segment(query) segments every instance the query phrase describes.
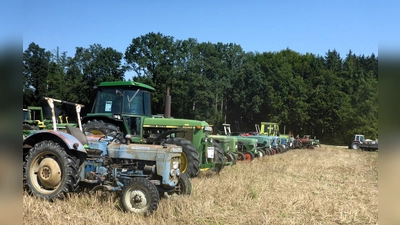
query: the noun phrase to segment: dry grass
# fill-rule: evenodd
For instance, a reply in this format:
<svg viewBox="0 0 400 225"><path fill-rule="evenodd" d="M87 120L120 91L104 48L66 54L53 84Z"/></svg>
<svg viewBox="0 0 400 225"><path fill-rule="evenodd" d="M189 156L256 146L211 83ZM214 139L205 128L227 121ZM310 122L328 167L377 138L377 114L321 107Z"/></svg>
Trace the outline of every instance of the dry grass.
<svg viewBox="0 0 400 225"><path fill-rule="evenodd" d="M203 173L200 177L191 179L193 187L192 195L168 199L162 199L157 211L149 217L123 213L120 209L115 195L110 195L104 199L98 196L74 195L68 200L58 201L52 203L24 195L23 200L24 211L23 216L24 224L364 224L378 224L378 153L348 150L343 147L324 146L313 150L296 150L254 161L250 163L240 163L231 167L227 167L218 175Z"/></svg>

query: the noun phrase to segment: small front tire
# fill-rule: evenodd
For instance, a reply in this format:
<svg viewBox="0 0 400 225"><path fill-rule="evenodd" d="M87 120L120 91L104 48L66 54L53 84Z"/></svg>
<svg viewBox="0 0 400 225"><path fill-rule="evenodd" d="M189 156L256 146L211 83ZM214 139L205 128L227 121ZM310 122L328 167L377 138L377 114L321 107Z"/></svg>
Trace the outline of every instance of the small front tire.
<svg viewBox="0 0 400 225"><path fill-rule="evenodd" d="M135 177L128 183L122 188L121 202L123 209L128 212L141 214L147 216L151 215L157 208L159 203L160 198L159 193L155 185L150 181L144 178Z"/></svg>

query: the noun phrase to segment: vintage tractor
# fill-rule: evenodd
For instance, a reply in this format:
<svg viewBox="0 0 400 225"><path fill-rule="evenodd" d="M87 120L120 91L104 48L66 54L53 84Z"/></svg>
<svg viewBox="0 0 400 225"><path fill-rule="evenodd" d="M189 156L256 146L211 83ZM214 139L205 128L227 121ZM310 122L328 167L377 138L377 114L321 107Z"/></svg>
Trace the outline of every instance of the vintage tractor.
<svg viewBox="0 0 400 225"><path fill-rule="evenodd" d="M212 169L218 173L222 169L225 164L225 160L224 153L219 144L207 136L213 131L208 123L204 121L170 118L170 111L171 97L167 88L167 92L165 106L165 113L162 115L153 115L151 111L151 93L156 90L152 87L142 83L129 81L119 81L117 82L102 82L97 87L97 96L91 112L86 115L82 120L83 126L83 131L94 134L100 134L106 131L118 142L125 143L125 135L129 134L131 143L144 144L174 144L182 147L183 150L182 155L181 172L186 174L190 177L194 177L198 175L200 171Z"/></svg>
<svg viewBox="0 0 400 225"><path fill-rule="evenodd" d="M54 124L53 123L51 119L46 119L44 118L43 109L41 106L28 106L27 109L23 109L23 131L29 131L36 130L49 129L49 130L53 129ZM70 123L68 119L68 116L59 115L57 116L55 125L57 129L63 129L65 130L67 125L70 126L76 127L78 125L75 123ZM47 98L48 104L52 104L54 103L50 102L56 100L52 98ZM65 119L65 124L64 122Z"/></svg>
<svg viewBox="0 0 400 225"><path fill-rule="evenodd" d="M223 123L224 131L225 136L233 137L237 139L237 155L238 153L237 157L238 161L253 161L256 157L260 158L263 156L262 153L257 150L257 147L258 143L257 139L252 138L244 137L239 134L235 135L232 135L230 124Z"/></svg>
<svg viewBox="0 0 400 225"><path fill-rule="evenodd" d="M318 139L317 140L315 135L314 138L311 138L311 135L303 135L302 141L303 140L309 140L310 143L312 147L320 147L320 143Z"/></svg>
<svg viewBox="0 0 400 225"><path fill-rule="evenodd" d="M223 135L209 135L210 139L211 138L220 145L224 152L226 162L225 165L235 165L237 161L237 154L238 156L237 147L238 147L237 142L237 138ZM243 162L244 158L244 156L242 160Z"/></svg>
<svg viewBox="0 0 400 225"><path fill-rule="evenodd" d="M294 140L293 145L294 150L295 149L314 149L315 147L319 147L319 140L314 139L310 138L310 135L304 135L304 136L300 138L298 134Z"/></svg>
<svg viewBox="0 0 400 225"><path fill-rule="evenodd" d="M271 155L275 154L272 148L271 143L271 139L269 136L261 135L252 135L248 136L243 136L243 138L248 138L257 139L257 150L262 156Z"/></svg>
<svg viewBox="0 0 400 225"><path fill-rule="evenodd" d="M67 132L56 130L39 130L27 137L23 142L23 172L24 188L31 194L44 199L52 200L66 197L68 193L78 191L81 187L92 192L121 192L121 205L125 211L147 215L151 214L158 206L160 195L177 194L191 194L191 183L188 176L180 172L182 147L164 143L163 145L143 144L130 143L128 134L126 144L121 143L115 139L114 131L112 131L114 136L104 135L85 135L78 127L66 126Z"/></svg>
<svg viewBox="0 0 400 225"><path fill-rule="evenodd" d="M279 124L274 122L261 122L261 126L260 127L257 123L256 126L255 124L257 132L261 134L261 135L274 136L279 136L282 143L281 144L285 143L285 147L289 146L291 142L291 140L290 135L286 134L285 135L285 130L282 134L280 131Z"/></svg>

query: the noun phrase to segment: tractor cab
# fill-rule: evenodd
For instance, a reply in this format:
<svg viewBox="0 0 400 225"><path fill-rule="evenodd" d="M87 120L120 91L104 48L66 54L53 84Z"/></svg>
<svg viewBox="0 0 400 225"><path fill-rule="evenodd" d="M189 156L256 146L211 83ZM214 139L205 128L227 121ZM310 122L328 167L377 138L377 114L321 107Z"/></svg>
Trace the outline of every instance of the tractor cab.
<svg viewBox="0 0 400 225"><path fill-rule="evenodd" d="M93 107L92 113L101 113L117 115L113 117L115 118L119 115L126 115L151 116L151 107L150 94L147 90L143 90L139 88L135 89L126 89L122 87L110 87L102 88L100 87L97 93L96 101Z"/></svg>
<svg viewBox="0 0 400 225"><path fill-rule="evenodd" d="M364 135L362 135L356 134L353 141L355 141L359 143L365 142L364 141Z"/></svg>
<svg viewBox="0 0 400 225"><path fill-rule="evenodd" d="M261 122L261 127L259 133L264 135L271 136L279 136L279 127L278 123L268 122Z"/></svg>
<svg viewBox="0 0 400 225"><path fill-rule="evenodd" d="M151 93L155 89L147 85L135 82L127 81L123 81L119 82L103 82L97 86L97 96L91 112L83 120L84 123L91 119L104 120L104 122L109 122L119 127L119 130L124 131L129 131L125 133L130 133L135 140L140 141L142 136L143 118L152 116L151 111Z"/></svg>

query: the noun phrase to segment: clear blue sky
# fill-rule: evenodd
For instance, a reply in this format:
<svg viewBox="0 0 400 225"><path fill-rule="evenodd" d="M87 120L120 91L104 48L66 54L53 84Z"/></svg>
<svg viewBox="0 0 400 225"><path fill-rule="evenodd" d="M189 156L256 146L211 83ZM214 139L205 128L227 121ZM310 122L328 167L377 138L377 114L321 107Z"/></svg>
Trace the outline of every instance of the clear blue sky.
<svg viewBox="0 0 400 225"><path fill-rule="evenodd" d="M149 1L139 0L131 1L127 0L113 1L76 1L41 0L29 1L22 1L23 9L23 51L32 41L49 51L59 47L60 51L66 51L68 56L74 56L76 46L87 48L91 45L97 43L105 47L112 47L123 54L133 39L151 32L158 32L176 39L183 40L194 37L198 42L225 43L235 43L240 45L244 51L261 52L278 51L289 48L302 54L309 53L325 56L326 51L336 49L343 59L350 50L357 55L378 55L379 34L378 29L382 24L377 17L380 7L377 0L344 0L324 1L316 0L282 1L278 0L236 1L230 0L198 1L176 0L165 1L157 0ZM385 7L390 11L391 7Z"/></svg>

